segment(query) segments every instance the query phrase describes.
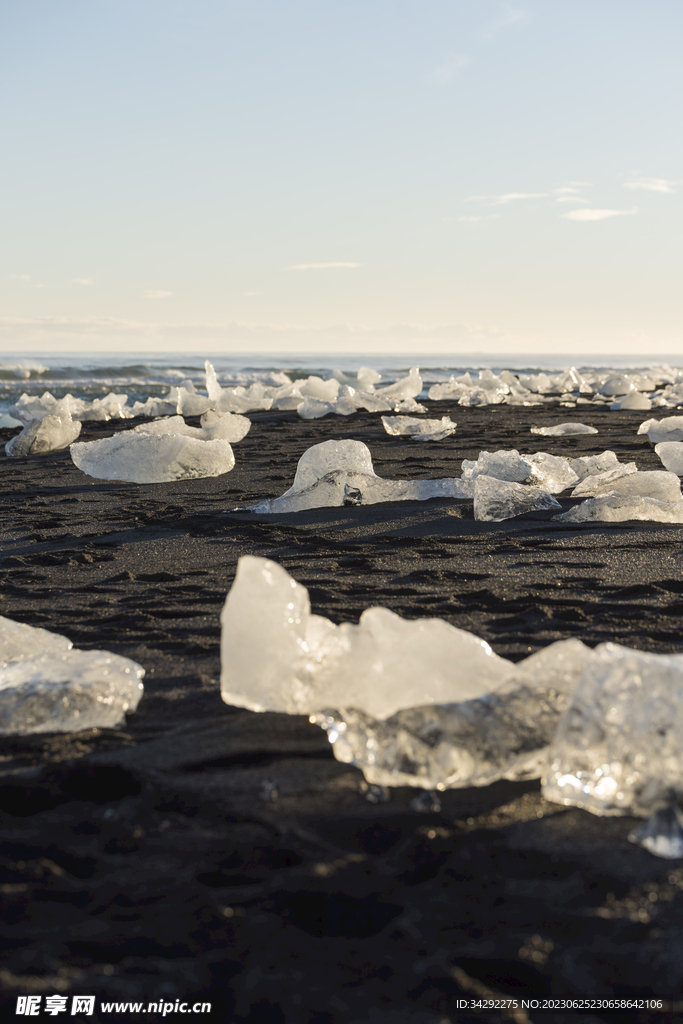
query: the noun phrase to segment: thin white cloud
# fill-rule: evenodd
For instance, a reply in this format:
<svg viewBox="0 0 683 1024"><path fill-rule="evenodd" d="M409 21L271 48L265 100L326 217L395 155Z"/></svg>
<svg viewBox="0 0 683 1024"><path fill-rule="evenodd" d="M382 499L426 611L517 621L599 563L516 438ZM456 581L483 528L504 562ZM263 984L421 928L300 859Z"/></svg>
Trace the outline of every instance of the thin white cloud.
<svg viewBox="0 0 683 1024"><path fill-rule="evenodd" d="M40 283L35 283L34 285L33 283L33 288L38 289L42 289L46 286L44 284Z"/></svg>
<svg viewBox="0 0 683 1024"><path fill-rule="evenodd" d="M465 54L456 54L433 71L431 76L432 80L441 85L444 85L451 81L456 74L468 66L471 62L471 58Z"/></svg>
<svg viewBox="0 0 683 1024"><path fill-rule="evenodd" d="M662 178L638 178L624 183L623 187L630 190L642 190L660 193L676 193L677 182Z"/></svg>
<svg viewBox="0 0 683 1024"><path fill-rule="evenodd" d="M529 18L528 12L519 9L515 9L508 4L503 4L504 9L500 16L487 25L481 33L481 38L488 41L500 32Z"/></svg>
<svg viewBox="0 0 683 1024"><path fill-rule="evenodd" d="M513 201L527 199L546 198L551 194L546 192L542 193L531 193L511 192L496 196L475 195L467 197L466 201L478 201L485 202L492 206L505 205Z"/></svg>
<svg viewBox="0 0 683 1024"><path fill-rule="evenodd" d="M288 270L305 270L328 269L333 269L342 268L351 269L360 267L363 264L352 262L326 262L324 263L307 263L294 265L284 268Z"/></svg>
<svg viewBox="0 0 683 1024"><path fill-rule="evenodd" d="M561 215L562 218L575 221L588 222L592 222L599 221L618 216L625 216L637 214L637 208L636 207L626 210L604 209L589 208L573 210Z"/></svg>
<svg viewBox="0 0 683 1024"><path fill-rule="evenodd" d="M23 281L30 281L31 276L27 274L14 274L10 275L10 280Z"/></svg>
<svg viewBox="0 0 683 1024"><path fill-rule="evenodd" d="M77 279L72 279L72 283L84 286L90 286L95 284L94 280L83 278L75 278Z"/></svg>
<svg viewBox="0 0 683 1024"><path fill-rule="evenodd" d="M562 195L557 197L555 201L559 203L586 203L589 201L579 196L571 195L573 196L566 195Z"/></svg>
<svg viewBox="0 0 683 1024"><path fill-rule="evenodd" d="M146 299L162 299L170 297L173 293L171 291L163 290L147 290L143 293L142 297Z"/></svg>

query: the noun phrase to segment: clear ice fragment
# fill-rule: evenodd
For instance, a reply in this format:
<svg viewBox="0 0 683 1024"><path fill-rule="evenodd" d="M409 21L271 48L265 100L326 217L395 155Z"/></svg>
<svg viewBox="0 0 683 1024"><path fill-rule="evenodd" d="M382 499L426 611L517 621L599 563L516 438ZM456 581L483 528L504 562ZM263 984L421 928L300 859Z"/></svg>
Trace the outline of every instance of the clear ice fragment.
<svg viewBox="0 0 683 1024"><path fill-rule="evenodd" d="M481 451L477 460L462 460L462 480L473 479L479 476L493 477L500 480L522 482L528 479L533 467L521 456L517 450L506 450L502 449L495 452Z"/></svg>
<svg viewBox="0 0 683 1024"><path fill-rule="evenodd" d="M66 396L55 404L52 411L42 418L30 421L19 434L6 443L5 451L8 456L15 457L42 454L66 448L80 435L82 425L80 421L72 419L70 405L70 396Z"/></svg>
<svg viewBox="0 0 683 1024"><path fill-rule="evenodd" d="M679 442L683 441L683 416L671 416L658 420L653 418L645 421L640 425L637 433L640 434L646 433L650 442L656 445L662 442Z"/></svg>
<svg viewBox="0 0 683 1024"><path fill-rule="evenodd" d="M621 398L610 405L610 409L616 411L622 410L639 411L646 411L652 409L652 401L645 395L635 390L633 393Z"/></svg>
<svg viewBox="0 0 683 1024"><path fill-rule="evenodd" d="M643 847L655 856L665 859L678 859L683 857L683 814L678 806L673 805L654 812L649 818L634 829L628 836L629 841Z"/></svg>
<svg viewBox="0 0 683 1024"><path fill-rule="evenodd" d="M502 480L488 476L478 476L475 481L474 494L474 520L498 522L534 511L557 509L561 507L558 501L549 493L538 487Z"/></svg>
<svg viewBox="0 0 683 1024"><path fill-rule="evenodd" d="M229 442L218 439L205 441L179 434L158 434L142 432L134 429L123 431L107 439L72 444L70 449L73 462L83 472L98 479L119 480L137 483L153 483L218 476L231 470L236 462Z"/></svg>
<svg viewBox="0 0 683 1024"><path fill-rule="evenodd" d="M589 476L604 472L615 468L621 465L618 461L616 453L610 450L607 450L598 455L573 458L568 458L571 467L577 475L580 481ZM635 466L635 463L629 465Z"/></svg>
<svg viewBox="0 0 683 1024"><path fill-rule="evenodd" d="M523 454L522 459L531 468L526 482L540 487L551 494L558 494L579 480L578 475L568 459L543 452L532 454Z"/></svg>
<svg viewBox="0 0 683 1024"><path fill-rule="evenodd" d="M594 434L598 433L597 429L593 427L579 422L571 421L549 426L531 426L531 433L547 436L565 436L585 434Z"/></svg>
<svg viewBox="0 0 683 1024"><path fill-rule="evenodd" d="M655 451L666 469L680 477L683 477L683 442L677 441L664 441L655 445Z"/></svg>
<svg viewBox="0 0 683 1024"><path fill-rule="evenodd" d="M440 440L452 434L456 428L456 424L447 415L439 419L424 419L408 416L382 416L382 421L387 434L400 436L409 435L415 439L424 440Z"/></svg>
<svg viewBox="0 0 683 1024"><path fill-rule="evenodd" d="M24 735L33 733L82 731L86 729L115 727L123 721L126 713L136 709L143 692L143 668L133 661L106 651L75 651L69 639L46 630L30 627L0 616L0 735Z"/></svg>
<svg viewBox="0 0 683 1024"><path fill-rule="evenodd" d="M652 498L611 492L600 496L589 498L565 512L554 517L554 521L573 522L603 522L650 521L677 524L683 523L683 501L662 501Z"/></svg>
<svg viewBox="0 0 683 1024"><path fill-rule="evenodd" d="M628 471L631 465L636 470L635 463L623 467L627 472L615 476L615 470L584 479L572 492L572 497L583 496L597 497L611 493L651 498L663 502L678 502L682 500L680 480L675 473L663 471Z"/></svg>
<svg viewBox="0 0 683 1024"><path fill-rule="evenodd" d="M354 707L380 720L406 707L474 698L498 689L514 671L512 664L496 655L486 642L439 619L406 620L384 608L368 608L357 625L346 623L339 626L322 617L311 614L308 592L273 561L246 555L239 560L237 574L221 615L221 691L225 702L257 711L269 710L311 715L329 707Z"/></svg>
<svg viewBox="0 0 683 1024"><path fill-rule="evenodd" d="M623 477L637 473L637 467L635 463L624 464L615 462L610 468L591 474L584 475L572 492L572 496L577 497L596 496L609 490L613 490L621 493L616 485ZM615 484L611 488L609 484Z"/></svg>

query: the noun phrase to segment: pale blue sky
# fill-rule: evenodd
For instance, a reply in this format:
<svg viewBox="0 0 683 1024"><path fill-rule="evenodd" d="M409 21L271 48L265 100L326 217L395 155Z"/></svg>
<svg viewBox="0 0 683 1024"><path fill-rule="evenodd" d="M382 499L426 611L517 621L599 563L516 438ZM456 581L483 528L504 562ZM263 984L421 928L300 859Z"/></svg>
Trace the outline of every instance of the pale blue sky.
<svg viewBox="0 0 683 1024"><path fill-rule="evenodd" d="M683 353L681 280L683 168L681 125L683 3L673 0L369 0L6 0L0 11L0 88L3 139L0 337L3 350L261 350L485 352Z"/></svg>

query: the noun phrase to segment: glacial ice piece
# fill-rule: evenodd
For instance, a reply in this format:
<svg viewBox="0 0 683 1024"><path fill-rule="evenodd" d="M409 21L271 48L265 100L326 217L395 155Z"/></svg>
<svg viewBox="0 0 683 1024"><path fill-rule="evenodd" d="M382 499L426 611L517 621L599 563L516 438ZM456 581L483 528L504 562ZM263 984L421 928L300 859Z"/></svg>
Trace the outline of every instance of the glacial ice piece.
<svg viewBox="0 0 683 1024"><path fill-rule="evenodd" d="M95 399L91 402L71 397L71 409L73 418L84 421L107 422L112 419L122 419L131 418L132 412L127 406L128 395L111 392L102 398Z"/></svg>
<svg viewBox="0 0 683 1024"><path fill-rule="evenodd" d="M577 475L580 481L589 476L598 474L617 467L621 465L618 461L616 453L611 450L606 450L598 455L573 458L568 458L571 467Z"/></svg>
<svg viewBox="0 0 683 1024"><path fill-rule="evenodd" d="M307 378L304 382L299 381L299 391L304 398L309 397L321 400L326 402L333 403L337 400L340 387L339 381L333 378L326 381L318 376L312 375Z"/></svg>
<svg viewBox="0 0 683 1024"><path fill-rule="evenodd" d="M221 692L226 703L259 711L269 710L310 715L330 707L354 707L380 720L410 706L472 699L497 690L515 670L511 663L497 656L486 642L439 619L406 620L384 608L367 608L357 625L347 623L337 626L325 618L311 614L307 589L292 579L282 567L266 559L246 555L239 560L236 576L221 615Z"/></svg>
<svg viewBox="0 0 683 1024"><path fill-rule="evenodd" d="M646 411L652 409L652 401L645 395L638 391L634 391L628 395L619 399L610 405L610 409L614 411L624 410L635 411Z"/></svg>
<svg viewBox="0 0 683 1024"><path fill-rule="evenodd" d="M123 721L126 713L135 710L142 695L144 669L133 661L106 651L76 651L66 637L0 617L0 735L24 735L33 733L82 731L86 729L115 727Z"/></svg>
<svg viewBox="0 0 683 1024"><path fill-rule="evenodd" d="M483 475L501 480L522 482L528 479L531 469L530 465L520 454L517 450L506 450L502 449L495 452L481 451L477 460L462 460L462 479L466 480L475 478Z"/></svg>
<svg viewBox="0 0 683 1024"><path fill-rule="evenodd" d="M57 405L57 400L51 393L46 391L42 396L30 396L23 392L17 402L9 406L8 413L26 425L33 420L39 420L52 413Z"/></svg>
<svg viewBox="0 0 683 1024"><path fill-rule="evenodd" d="M646 817L683 796L683 657L651 654L609 643L599 645L581 677L570 705L562 716L550 749L549 764L543 790L545 798L564 804L580 806L600 815L630 814Z"/></svg>
<svg viewBox="0 0 683 1024"><path fill-rule="evenodd" d="M261 514L294 512L312 508L367 504L400 500L425 500L435 497L465 498L470 496L468 490L458 478L449 478L430 480L388 480L378 477L374 471L370 451L363 442L348 439L338 441L330 440L313 446L304 453L299 461L293 485L279 497L262 501L252 507L253 512Z"/></svg>
<svg viewBox="0 0 683 1024"><path fill-rule="evenodd" d="M421 419L409 416L382 416L382 421L386 432L391 435L402 436L408 435L417 440L441 440L455 432L457 424L452 421L449 416L445 416L440 419Z"/></svg>
<svg viewBox="0 0 683 1024"><path fill-rule="evenodd" d="M588 394L592 393L593 389L575 367L570 368L552 379L551 386L553 390L560 393L577 391L582 394Z"/></svg>
<svg viewBox="0 0 683 1024"><path fill-rule="evenodd" d="M559 509L561 504L550 494L538 487L502 480L488 476L478 476L475 481L474 492L474 519L480 521L500 522L513 517L534 511Z"/></svg>
<svg viewBox="0 0 683 1024"><path fill-rule="evenodd" d="M683 441L683 416L671 416L658 420L652 418L643 422L640 426L637 433L642 434L646 433L651 443L656 444L663 442L679 442Z"/></svg>
<svg viewBox="0 0 683 1024"><path fill-rule="evenodd" d="M589 498L578 505L559 515L553 517L553 521L570 522L568 523L595 522L650 521L677 524L683 523L683 501L660 501L654 498L611 492L600 496Z"/></svg>
<svg viewBox="0 0 683 1024"><path fill-rule="evenodd" d="M205 440L221 439L232 443L236 443L243 439L251 428L251 421L243 415L230 413L219 414L211 409L201 417L201 428L193 427L187 424L182 416L178 415L159 419L149 423L145 423L133 428L133 432L160 435L180 435Z"/></svg>
<svg viewBox="0 0 683 1024"><path fill-rule="evenodd" d="M75 465L88 475L98 479L121 480L136 483L153 483L218 476L231 470L236 465L230 443L219 439L206 441L178 434L158 434L139 432L134 429L121 432L107 439L72 444L70 450Z"/></svg>
<svg viewBox="0 0 683 1024"><path fill-rule="evenodd" d="M403 414L407 415L412 414L417 415L426 414L427 408L413 398L409 397L395 402L393 408L393 412L397 414Z"/></svg>
<svg viewBox="0 0 683 1024"><path fill-rule="evenodd" d="M664 441L655 445L654 450L667 470L683 478L683 442L677 441Z"/></svg>
<svg viewBox="0 0 683 1024"><path fill-rule="evenodd" d="M600 394L606 396L624 396L631 395L637 392L637 388L627 375L615 374L608 377L599 390Z"/></svg>
<svg viewBox="0 0 683 1024"><path fill-rule="evenodd" d="M8 456L15 457L43 454L68 447L81 433L81 422L72 420L70 408L70 397L67 396L57 402L52 412L39 419L31 420L19 434L6 443L5 451Z"/></svg>
<svg viewBox="0 0 683 1024"><path fill-rule="evenodd" d="M649 818L634 829L628 836L629 841L646 849L655 856L665 859L678 859L683 857L683 811L676 805L672 805L666 808L655 811Z"/></svg>
<svg viewBox="0 0 683 1024"><path fill-rule="evenodd" d="M367 713L349 705L343 710L324 710L310 719L327 731L336 759L360 766L368 783L391 787L406 785L437 790L487 785L500 779L518 780L540 778L559 718L570 702L576 685L593 652L575 639L555 643L522 661L495 692L458 703L410 707L380 721Z"/></svg>
<svg viewBox="0 0 683 1024"><path fill-rule="evenodd" d="M572 492L572 496L598 497L610 493L647 497L663 502L679 502L683 500L680 480L676 474L664 471L633 471L614 476L613 471L608 472L584 479ZM635 464L630 464L636 470Z"/></svg>
<svg viewBox="0 0 683 1024"><path fill-rule="evenodd" d="M375 392L378 397L388 402L393 403L409 398L417 398L420 394L423 388L423 384L418 367L411 367L408 375L400 379L393 384L384 387Z"/></svg>
<svg viewBox="0 0 683 1024"><path fill-rule="evenodd" d="M616 483L626 476L638 473L637 466L634 462L626 464L616 462L607 469L584 476L572 492L572 496L576 497L585 496L594 496L598 493L605 493L602 489L611 484L616 486L606 488L612 490L619 492Z"/></svg>
<svg viewBox="0 0 683 1024"><path fill-rule="evenodd" d="M255 382L247 389L241 386L223 389L219 383L213 366L208 359L205 363L205 370L207 393L213 409L225 413L237 413L242 414L254 410L268 410L272 407L273 399L268 393L270 389L265 387L261 382Z"/></svg>
<svg viewBox="0 0 683 1024"><path fill-rule="evenodd" d="M297 412L302 419L308 420L320 418L336 412L336 403L322 400L314 397L308 396L296 406Z"/></svg>
<svg viewBox="0 0 683 1024"><path fill-rule="evenodd" d="M552 494L557 494L578 481L579 477L569 460L561 456L556 456L543 452L532 454L525 454L521 456L531 469L527 478L528 482L535 485Z"/></svg>
<svg viewBox="0 0 683 1024"><path fill-rule="evenodd" d="M532 433L547 436L566 436L586 434L594 434L598 433L597 429L591 426L581 423L572 421L548 426L533 426L530 428Z"/></svg>

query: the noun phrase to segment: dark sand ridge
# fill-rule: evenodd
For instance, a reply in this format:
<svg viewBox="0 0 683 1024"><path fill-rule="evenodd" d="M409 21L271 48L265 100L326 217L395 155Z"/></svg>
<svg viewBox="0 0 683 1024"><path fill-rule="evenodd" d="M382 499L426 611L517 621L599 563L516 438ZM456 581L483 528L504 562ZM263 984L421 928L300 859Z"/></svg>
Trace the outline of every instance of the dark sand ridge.
<svg viewBox="0 0 683 1024"><path fill-rule="evenodd" d="M93 993L108 999L208 999L220 1021L417 1024L456 1018L456 998L486 991L538 995L680 993L683 977L683 869L626 842L634 819L600 818L543 801L537 782L446 792L439 811L414 809L415 790L394 789L388 802L376 802L357 769L335 762L325 735L304 718L254 714L225 706L219 696L219 613L240 555L272 557L309 588L314 611L338 621L355 620L365 607L380 603L407 617L438 615L487 639L498 653L516 660L556 639L577 636L589 644L610 640L661 653L682 650L683 527L644 523L586 526L552 523L546 512L495 524L474 522L470 503L436 500L265 516L224 511L287 489L302 451L322 439L352 437L369 444L377 473L390 479L459 476L461 460L498 447L576 456L612 449L642 470L663 468L646 437L635 434L644 414L554 407L468 409L430 402L430 415L450 414L459 424L454 437L429 445L387 436L376 414L304 422L292 413L256 413L251 433L236 448L236 470L218 479L143 486L91 480L75 469L67 453L2 462L4 508L1 614L68 635L79 647L109 649L137 660L147 669L144 700L121 730L0 740L0 829L7 910L0 930L7 966L0 979L9 994ZM561 438L533 436L528 427L572 418L597 426L600 434ZM128 424L84 424L83 440L106 436ZM676 1020L641 1013L634 1020Z"/></svg>

